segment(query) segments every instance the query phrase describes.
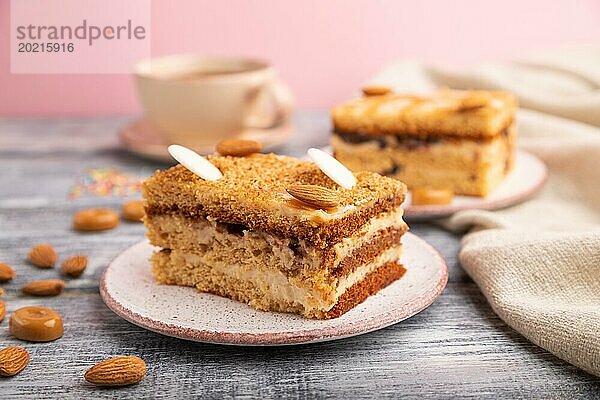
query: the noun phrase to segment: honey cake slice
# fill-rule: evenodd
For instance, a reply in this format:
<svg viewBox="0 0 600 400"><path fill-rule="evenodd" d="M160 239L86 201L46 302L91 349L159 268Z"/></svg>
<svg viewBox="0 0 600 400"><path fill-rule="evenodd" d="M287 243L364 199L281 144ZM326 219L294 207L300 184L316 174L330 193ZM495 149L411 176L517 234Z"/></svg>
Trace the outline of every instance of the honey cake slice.
<svg viewBox="0 0 600 400"><path fill-rule="evenodd" d="M335 157L353 171L369 170L401 180L410 188L419 187L448 188L461 195L487 196L504 180L514 164L517 131L515 126L516 99L512 94L498 91L473 91L439 90L427 96L421 96L391 93L377 96L368 96L339 105L331 109L334 129L331 142Z"/></svg>
<svg viewBox="0 0 600 400"><path fill-rule="evenodd" d="M402 249L401 238L408 228L402 219L402 206L406 191L405 185L399 181L368 172L354 173L357 183L352 189L342 188L329 178L312 162L271 154L254 154L246 157L208 156L208 160L222 172L223 178L207 182L180 165L158 172L142 185L145 202L147 236L152 244L161 248L151 258L154 278L160 283L195 287L200 291L219 295L244 302L260 310L298 313L307 317L322 319L338 317L403 275L405 270L399 261ZM335 207L320 209L292 197L286 189L297 184L318 186L330 191L339 201Z"/></svg>

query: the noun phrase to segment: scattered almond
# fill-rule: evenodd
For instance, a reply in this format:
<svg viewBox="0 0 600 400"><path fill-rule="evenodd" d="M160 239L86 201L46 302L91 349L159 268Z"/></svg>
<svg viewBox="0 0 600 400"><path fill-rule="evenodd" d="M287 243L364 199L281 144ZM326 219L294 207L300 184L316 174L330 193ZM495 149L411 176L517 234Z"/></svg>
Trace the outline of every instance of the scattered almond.
<svg viewBox="0 0 600 400"><path fill-rule="evenodd" d="M145 214L144 208L144 204L143 200L134 200L126 202L122 206L122 217L128 221L137 222L141 221Z"/></svg>
<svg viewBox="0 0 600 400"><path fill-rule="evenodd" d="M91 208L82 210L75 213L73 219L73 229L80 231L100 231L113 229L119 225L119 216L114 210L106 208Z"/></svg>
<svg viewBox="0 0 600 400"><path fill-rule="evenodd" d="M86 256L76 255L77 256L72 256L66 259L63 263L61 269L61 274L75 278L80 276L84 271L86 269L88 260Z"/></svg>
<svg viewBox="0 0 600 400"><path fill-rule="evenodd" d="M368 86L362 88L362 91L365 96L379 96L388 94L392 92L392 88L385 86Z"/></svg>
<svg viewBox="0 0 600 400"><path fill-rule="evenodd" d="M15 276L16 274L13 268L7 264L0 262L0 283L3 283L12 280Z"/></svg>
<svg viewBox="0 0 600 400"><path fill-rule="evenodd" d="M326 209L335 207L340 203L336 192L322 186L297 184L286 189L289 194L298 200L311 206L318 209Z"/></svg>
<svg viewBox="0 0 600 400"><path fill-rule="evenodd" d="M228 139L220 142L216 145L216 149L218 153L224 156L230 156L241 157L260 152L263 147L261 143L252 140L234 139Z"/></svg>
<svg viewBox="0 0 600 400"><path fill-rule="evenodd" d="M3 288L0 288L0 296L2 296L5 292Z"/></svg>
<svg viewBox="0 0 600 400"><path fill-rule="evenodd" d="M65 286L65 282L61 280L42 280L40 281L33 281L22 287L21 291L25 294L36 296L55 296L61 293Z"/></svg>
<svg viewBox="0 0 600 400"><path fill-rule="evenodd" d="M28 256L28 260L34 265L44 268L52 268L56 264L57 260L57 255L55 250L50 244L46 243L42 243L37 245L30 249Z"/></svg>
<svg viewBox="0 0 600 400"><path fill-rule="evenodd" d="M1 300L0 301L0 322L2 322L6 315L6 307L5 303Z"/></svg>
<svg viewBox="0 0 600 400"><path fill-rule="evenodd" d="M30 359L28 351L23 348L15 346L11 346L0 350L0 376L6 377L13 376L17 374L25 368L28 363Z"/></svg>
<svg viewBox="0 0 600 400"><path fill-rule="evenodd" d="M84 375L85 380L93 384L103 386L124 386L134 384L140 382L146 374L147 369L146 364L141 358L132 356L124 356L109 359L99 363L88 369Z"/></svg>

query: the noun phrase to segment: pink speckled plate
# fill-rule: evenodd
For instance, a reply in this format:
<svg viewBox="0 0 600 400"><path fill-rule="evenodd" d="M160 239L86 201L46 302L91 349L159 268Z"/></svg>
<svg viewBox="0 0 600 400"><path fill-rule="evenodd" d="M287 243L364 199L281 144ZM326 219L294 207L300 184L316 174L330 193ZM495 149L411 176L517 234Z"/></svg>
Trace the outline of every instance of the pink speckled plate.
<svg viewBox="0 0 600 400"><path fill-rule="evenodd" d="M339 318L324 321L307 319L297 315L258 311L242 303L209 294L199 293L193 288L159 285L154 282L148 260L154 248L145 240L122 252L105 270L100 283L100 292L104 301L117 315L143 328L166 335L195 341L237 345L279 345L296 344L334 340L370 332L394 324L410 317L428 307L442 292L447 282L447 267L441 255L429 244L415 235L408 233L403 237L403 251L402 262L408 270L403 277Z"/></svg>
<svg viewBox="0 0 600 400"><path fill-rule="evenodd" d="M167 148L169 143L165 141L163 134L146 119L142 118L128 124L119 131L119 137L121 142L128 151L143 157L163 162L172 162L172 158L168 153ZM272 149L277 146L284 144L289 138L293 131L293 127L291 121L287 121L279 125L269 129L246 129L240 133L239 138L258 141L262 144L265 151ZM209 146L191 147L197 152L203 154L213 153L214 149L214 145Z"/></svg>
<svg viewBox="0 0 600 400"><path fill-rule="evenodd" d="M496 190L487 197L463 196L456 196L451 204L445 205L411 205L411 195L410 190L404 203L404 217L408 220L425 220L449 216L458 211L472 209L494 210L503 208L523 202L532 196L542 188L547 178L547 169L544 163L535 156L527 152L520 150L516 152L515 166L513 170ZM331 149L328 145L323 150L331 153Z"/></svg>
<svg viewBox="0 0 600 400"><path fill-rule="evenodd" d="M447 205L411 205L411 195L409 191L405 204L405 216L407 220L429 219L448 216L458 211L472 209L494 210L503 208L523 202L532 196L542 188L547 178L547 169L544 163L532 154L524 151L517 151L514 168L502 183L488 197L456 196L451 204Z"/></svg>

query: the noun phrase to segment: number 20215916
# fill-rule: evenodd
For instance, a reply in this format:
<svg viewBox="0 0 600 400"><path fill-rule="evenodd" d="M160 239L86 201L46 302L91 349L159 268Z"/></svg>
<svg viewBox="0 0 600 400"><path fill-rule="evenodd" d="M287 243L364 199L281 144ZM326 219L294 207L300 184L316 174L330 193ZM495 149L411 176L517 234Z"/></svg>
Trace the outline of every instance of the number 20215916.
<svg viewBox="0 0 600 400"><path fill-rule="evenodd" d="M43 42L40 43L36 42L31 43L29 42L19 42L18 45L18 52L21 53L25 52L30 53L42 53L63 52L67 52L71 53L75 50L74 43Z"/></svg>

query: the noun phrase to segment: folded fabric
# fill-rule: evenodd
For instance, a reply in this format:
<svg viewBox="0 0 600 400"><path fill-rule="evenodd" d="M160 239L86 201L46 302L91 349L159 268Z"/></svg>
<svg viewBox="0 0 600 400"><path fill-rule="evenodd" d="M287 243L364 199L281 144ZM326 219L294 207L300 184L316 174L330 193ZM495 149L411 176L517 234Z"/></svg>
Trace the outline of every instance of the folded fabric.
<svg viewBox="0 0 600 400"><path fill-rule="evenodd" d="M600 374L600 232L574 233L545 233L504 229L493 229L467 235L463 240L463 246L460 256L461 264L478 285L496 313L509 325L533 342L569 362L593 374Z"/></svg>
<svg viewBox="0 0 600 400"><path fill-rule="evenodd" d="M458 232L470 232L463 238L460 259L462 266L479 286L495 311L505 322L533 342L569 362L593 374L600 375L600 128L600 49L584 49L536 56L532 59L509 64L483 67L473 71L452 72L439 68L403 62L391 64L368 83L394 86L399 91L426 91L436 87L502 89L517 93L521 106L517 119L520 137L519 146L541 158L548 166L549 178L541 192L528 201L503 210L493 211L469 210L460 212L440 222L445 228Z"/></svg>

